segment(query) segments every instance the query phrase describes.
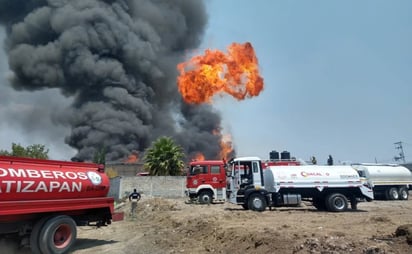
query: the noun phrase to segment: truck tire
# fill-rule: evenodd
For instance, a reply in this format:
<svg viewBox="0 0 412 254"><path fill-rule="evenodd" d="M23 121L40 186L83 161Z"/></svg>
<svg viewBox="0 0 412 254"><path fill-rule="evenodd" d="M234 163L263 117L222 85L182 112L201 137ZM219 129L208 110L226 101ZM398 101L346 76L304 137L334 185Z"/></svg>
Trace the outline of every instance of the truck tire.
<svg viewBox="0 0 412 254"><path fill-rule="evenodd" d="M198 197L199 203L204 204L210 204L212 201L212 193L209 191L201 191Z"/></svg>
<svg viewBox="0 0 412 254"><path fill-rule="evenodd" d="M265 210L267 206L267 204L264 196L259 193L253 193L255 194L251 194L248 200L248 205L249 209L254 211L258 211L260 212Z"/></svg>
<svg viewBox="0 0 412 254"><path fill-rule="evenodd" d="M328 211L335 212L342 212L347 210L348 206L348 202L347 197L339 193L333 193L329 195L328 195L326 199L326 206Z"/></svg>
<svg viewBox="0 0 412 254"><path fill-rule="evenodd" d="M399 199L402 200L408 200L409 195L409 191L407 187L401 187L399 191Z"/></svg>
<svg viewBox="0 0 412 254"><path fill-rule="evenodd" d="M39 235L42 228L45 223L50 217L44 217L35 222L35 223L31 231L30 236L30 243L31 253L36 254L41 254L41 252L39 242Z"/></svg>
<svg viewBox="0 0 412 254"><path fill-rule="evenodd" d="M399 193L397 188L396 187L392 187L388 189L386 193L386 199L389 200L398 200L399 198Z"/></svg>
<svg viewBox="0 0 412 254"><path fill-rule="evenodd" d="M71 217L64 215L59 216L51 217L43 226L39 236L39 243L42 254L60 254L67 253L75 241L77 234L76 223Z"/></svg>

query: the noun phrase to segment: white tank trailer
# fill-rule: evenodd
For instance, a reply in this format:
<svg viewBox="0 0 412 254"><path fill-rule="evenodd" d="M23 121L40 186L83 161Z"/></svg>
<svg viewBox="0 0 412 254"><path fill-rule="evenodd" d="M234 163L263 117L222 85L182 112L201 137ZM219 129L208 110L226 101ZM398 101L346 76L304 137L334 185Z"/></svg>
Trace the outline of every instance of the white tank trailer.
<svg viewBox="0 0 412 254"><path fill-rule="evenodd" d="M412 172L407 168L403 166L395 164L358 164L356 165L352 165L358 172L361 177L362 181L366 182L372 187L374 192L375 198L379 199L392 200L407 200L409 196L409 190L412 186Z"/></svg>

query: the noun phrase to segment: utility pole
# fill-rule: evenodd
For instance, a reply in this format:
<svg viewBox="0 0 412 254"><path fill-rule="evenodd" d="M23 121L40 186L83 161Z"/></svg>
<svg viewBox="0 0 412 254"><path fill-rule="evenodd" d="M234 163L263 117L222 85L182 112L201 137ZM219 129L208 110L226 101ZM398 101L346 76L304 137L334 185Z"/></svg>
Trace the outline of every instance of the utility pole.
<svg viewBox="0 0 412 254"><path fill-rule="evenodd" d="M404 163L405 163L405 159L402 143L402 141L397 142L393 143L395 144L395 149L399 150L400 152L399 151L399 156L395 156L394 159L396 161L402 160L403 162Z"/></svg>

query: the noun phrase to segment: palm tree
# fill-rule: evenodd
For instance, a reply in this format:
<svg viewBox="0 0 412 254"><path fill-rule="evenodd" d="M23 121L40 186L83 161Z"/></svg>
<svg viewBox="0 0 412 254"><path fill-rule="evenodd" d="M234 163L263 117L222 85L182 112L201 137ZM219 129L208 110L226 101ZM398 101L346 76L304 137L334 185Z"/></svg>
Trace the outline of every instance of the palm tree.
<svg viewBox="0 0 412 254"><path fill-rule="evenodd" d="M145 161L144 168L150 172L150 175L181 175L182 169L184 168L184 164L183 160L184 156L183 149L179 146L175 144L171 137L161 137L152 143L152 146L145 150L144 163Z"/></svg>

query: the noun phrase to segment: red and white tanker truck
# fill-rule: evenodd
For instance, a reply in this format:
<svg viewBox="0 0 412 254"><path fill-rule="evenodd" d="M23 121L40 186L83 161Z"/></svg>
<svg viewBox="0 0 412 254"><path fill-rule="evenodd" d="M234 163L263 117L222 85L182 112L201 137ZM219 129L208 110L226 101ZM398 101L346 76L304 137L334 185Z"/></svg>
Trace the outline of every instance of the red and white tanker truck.
<svg viewBox="0 0 412 254"><path fill-rule="evenodd" d="M357 209L357 205L358 201L368 200L369 201L374 198L373 191L365 182L361 181L360 177L357 171L350 166L328 166L312 165L290 166L270 166L263 171L261 164L261 160L257 157L233 158L228 164L229 177L228 200L232 203L242 205L243 208L258 211L262 211L269 207L297 205L303 200L310 201L317 209L335 212L341 212L347 210L349 201L352 209ZM242 166L247 169L242 175L237 169Z"/></svg>
<svg viewBox="0 0 412 254"><path fill-rule="evenodd" d="M187 181L187 195L191 198L197 198L202 203L209 203L213 200L229 202L240 205L244 208L257 211L262 211L269 207L297 205L303 200L311 202L317 209L338 212L347 210L349 201L352 209L357 209L357 202L365 200L371 201L374 197L373 191L367 183L361 180L357 171L350 166L328 166L308 165L294 166L270 165L263 168L261 160L257 157L242 157L233 159L226 164L222 161L196 161L191 163ZM204 170L196 173L196 168L200 166ZM223 173L227 173L224 177L226 184L222 182ZM211 169L213 164L214 168L214 175Z"/></svg>
<svg viewBox="0 0 412 254"><path fill-rule="evenodd" d="M75 241L77 233L76 226L92 225L97 226L104 226L109 224L117 218L122 219L122 213L114 213L114 199L107 196L110 185L109 179L105 174L103 165L87 163L59 161L0 156L0 234L19 238L23 245L29 244L33 254L67 253Z"/></svg>

